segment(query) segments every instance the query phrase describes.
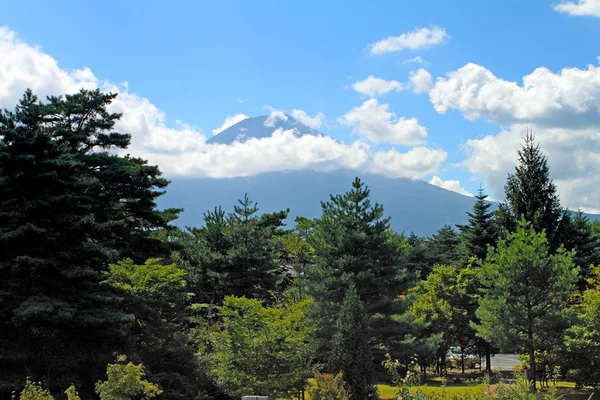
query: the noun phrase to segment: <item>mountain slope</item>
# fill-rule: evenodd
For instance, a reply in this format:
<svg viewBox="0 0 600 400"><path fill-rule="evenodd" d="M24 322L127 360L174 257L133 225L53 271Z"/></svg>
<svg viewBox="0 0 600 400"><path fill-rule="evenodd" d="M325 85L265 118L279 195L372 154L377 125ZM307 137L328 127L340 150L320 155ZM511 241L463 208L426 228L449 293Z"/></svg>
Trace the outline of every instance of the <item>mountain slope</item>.
<svg viewBox="0 0 600 400"><path fill-rule="evenodd" d="M222 179L174 179L159 203L159 207L182 207L186 210L174 224L182 227L203 225L202 213L221 205L226 211L232 211L234 204L247 193L252 201L257 201L261 212L270 212L290 208L290 217L287 224L293 224L293 219L297 216L304 216L310 218L318 217L321 212L320 202L329 200L329 195L343 193L351 189L352 182L357 175L371 188L371 200L384 205L385 215L391 217L391 222L397 231L413 231L420 235L430 235L446 224L464 223L466 219L466 212L471 210L474 199L438 187L419 180L401 179L393 179L371 174L360 174L355 171L340 170L332 172L298 171L290 172L275 172L249 177Z"/></svg>
<svg viewBox="0 0 600 400"><path fill-rule="evenodd" d="M214 144L231 144L235 141L244 142L251 137L256 138L261 138L270 137L276 129L282 129L284 130L295 129L298 136L309 135L322 135L320 132L307 126L290 116L286 115L287 120L279 119L274 120L271 124L267 123L268 116L262 116L245 119L226 129L206 141L207 143Z"/></svg>

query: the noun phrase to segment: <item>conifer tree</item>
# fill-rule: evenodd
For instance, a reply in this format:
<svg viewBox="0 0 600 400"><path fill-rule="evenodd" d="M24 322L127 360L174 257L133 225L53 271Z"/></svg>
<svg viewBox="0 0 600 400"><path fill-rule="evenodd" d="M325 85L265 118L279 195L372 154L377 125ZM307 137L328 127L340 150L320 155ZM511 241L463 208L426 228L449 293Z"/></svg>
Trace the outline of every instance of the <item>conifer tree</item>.
<svg viewBox="0 0 600 400"><path fill-rule="evenodd" d="M93 378L100 373L114 350L123 343L131 317L121 309L122 297L109 287L99 285L108 264L127 257L139 261L169 253L168 244L152 238L151 230L168 227L167 215L175 216L178 210L157 211L155 201L168 183L157 168L140 159L108 152L128 148L130 135L111 131L120 116L106 110L116 95L86 90L64 97L50 97L44 104L28 89L13 112L0 111L0 274L2 281L0 292L0 377L0 398L12 387L18 387L28 373L40 378L51 375L53 385L64 388L72 383L85 383L81 390L90 392Z"/></svg>
<svg viewBox="0 0 600 400"><path fill-rule="evenodd" d="M544 231L549 241L551 250L556 250L563 241L567 221L564 217L566 212L561 206L556 187L550 176L547 158L540 149L539 144L535 143L535 136L528 132L525 138L525 143L518 152L519 163L515 168L515 172L509 175L505 187L506 203L504 207L508 209L512 217L511 226L516 228L516 222L522 218L531 223L533 229L538 232Z"/></svg>
<svg viewBox="0 0 600 400"><path fill-rule="evenodd" d="M486 200L488 196L484 193L481 187L475 197L476 201L471 212L467 212L469 222L465 225L457 225L462 235L462 239L465 244L466 256L467 260L473 256L481 260L485 260L487 253L488 246L494 246L497 240L498 235L495 228L493 218L493 214L489 209L492 204Z"/></svg>
<svg viewBox="0 0 600 400"><path fill-rule="evenodd" d="M331 354L330 365L334 371L341 371L349 392L351 399L356 400L378 399L377 392L373 380L373 367L368 318L363 305L356 290L354 283L350 283L345 296L342 307L336 322L336 332L333 338L333 350Z"/></svg>

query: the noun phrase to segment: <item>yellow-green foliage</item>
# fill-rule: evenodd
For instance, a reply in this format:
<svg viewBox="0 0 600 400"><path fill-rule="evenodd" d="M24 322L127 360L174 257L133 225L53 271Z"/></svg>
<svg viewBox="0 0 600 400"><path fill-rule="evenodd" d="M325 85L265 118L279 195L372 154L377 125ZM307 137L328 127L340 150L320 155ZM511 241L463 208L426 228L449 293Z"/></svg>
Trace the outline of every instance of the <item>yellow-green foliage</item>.
<svg viewBox="0 0 600 400"><path fill-rule="evenodd" d="M348 394L345 388L342 374L341 372L334 376L331 374L325 374L315 373L314 384L309 388L308 392L310 400L344 400L348 398Z"/></svg>
<svg viewBox="0 0 600 400"><path fill-rule="evenodd" d="M119 355L115 364L109 364L107 367L107 382L98 381L95 386L95 390L101 400L113 400L148 399L153 398L163 392L155 384L143 379L144 375L144 370L142 364L136 365L131 362L127 363L127 358L123 355Z"/></svg>
<svg viewBox="0 0 600 400"><path fill-rule="evenodd" d="M65 390L66 400L81 400L75 387L73 386L75 385L71 385L70 387Z"/></svg>
<svg viewBox="0 0 600 400"><path fill-rule="evenodd" d="M54 399L50 392L42 388L40 383L33 382L27 379L25 386L19 397L20 400L54 400Z"/></svg>

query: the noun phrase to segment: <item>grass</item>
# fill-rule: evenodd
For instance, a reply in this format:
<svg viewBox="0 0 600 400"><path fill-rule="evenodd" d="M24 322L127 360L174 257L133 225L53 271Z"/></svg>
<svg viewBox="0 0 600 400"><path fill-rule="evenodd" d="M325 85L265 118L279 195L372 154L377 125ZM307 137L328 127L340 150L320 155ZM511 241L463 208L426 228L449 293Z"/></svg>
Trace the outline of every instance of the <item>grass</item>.
<svg viewBox="0 0 600 400"><path fill-rule="evenodd" d="M413 394L419 390L425 394L444 393L450 396L467 394L482 393L486 386L482 384L476 385L452 385L450 384L446 386L430 386L426 385L418 386L412 386L410 389ZM396 387L384 384L378 384L379 395L381 399L391 399L396 397Z"/></svg>

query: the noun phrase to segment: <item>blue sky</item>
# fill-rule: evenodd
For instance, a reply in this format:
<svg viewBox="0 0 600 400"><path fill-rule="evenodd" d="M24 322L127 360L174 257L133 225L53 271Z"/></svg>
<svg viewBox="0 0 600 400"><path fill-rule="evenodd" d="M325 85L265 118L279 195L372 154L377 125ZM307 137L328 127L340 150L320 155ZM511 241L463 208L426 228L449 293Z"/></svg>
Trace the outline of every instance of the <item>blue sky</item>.
<svg viewBox="0 0 600 400"><path fill-rule="evenodd" d="M571 208L581 207L593 211L600 209L600 176L595 159L600 149L596 147L600 91L597 87L600 25L600 2L593 0L569 2L533 0L463 1L390 1L377 3L337 1L278 1L160 2L156 1L42 2L3 1L0 24L14 36L8 46L16 55L18 45L40 46L37 51L54 59L61 70L71 74L87 66L101 85L128 83L128 91L138 103L147 100L167 118L160 123L180 133L182 121L186 137L198 133L210 137L229 115L268 115L265 105L289 113L298 108L310 115L325 114L319 130L349 145L359 139L369 142L370 152L408 152L418 144L400 140L369 140L379 133L365 134L359 124L345 124L343 117L372 98L353 89L352 84L370 77L399 82L404 89L376 96L378 106L387 105L386 111L395 113L388 122L414 118L427 133L419 147L446 152L446 158L410 176L429 181L437 175L437 184L457 180L461 182L445 184L447 188L472 192L482 183L495 198L502 198L502 182L514 164L515 151L525 125L534 126L543 149L548 152L561 196ZM444 31L444 39L433 45L374 54L369 45L390 37L410 34L421 28ZM422 67L431 75L432 86L417 94L409 76ZM534 77L533 91L523 89L523 78L544 67L549 71ZM145 155L172 174L165 157L146 151ZM3 97L0 89L0 105L10 108L15 93ZM418 56L426 63L404 63ZM471 64L479 67L458 73L464 67ZM15 82L5 71L3 81ZM444 79L447 85L435 84L437 78ZM39 82L41 93L50 88ZM469 86L479 94L472 97ZM30 87L39 81L31 78ZM593 146L574 145L588 142Z"/></svg>

